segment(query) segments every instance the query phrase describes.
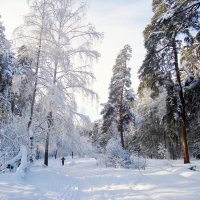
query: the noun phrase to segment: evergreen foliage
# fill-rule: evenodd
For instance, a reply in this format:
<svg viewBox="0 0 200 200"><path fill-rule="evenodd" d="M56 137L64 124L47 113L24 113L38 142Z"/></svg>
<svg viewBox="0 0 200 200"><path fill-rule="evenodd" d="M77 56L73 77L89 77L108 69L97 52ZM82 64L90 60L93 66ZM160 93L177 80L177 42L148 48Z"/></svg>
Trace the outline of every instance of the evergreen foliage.
<svg viewBox="0 0 200 200"><path fill-rule="evenodd" d="M104 140L104 145L106 145L108 141L112 136L113 132L113 126L116 126L121 138L121 144L124 149L125 147L124 137L124 132L129 129L129 124L134 123L135 117L132 110L132 102L134 101L135 97L134 93L131 87L131 77L130 70L131 70L128 66L127 62L130 60L132 51L130 45L125 45L118 55L116 59L115 65L113 67L113 76L112 76L109 88L109 93L108 102L104 106L104 108L101 113L103 115L102 134L105 135Z"/></svg>
<svg viewBox="0 0 200 200"><path fill-rule="evenodd" d="M12 118L12 112L11 114L13 95L11 88L12 86L12 82L13 74L15 69L14 62L14 56L12 52L10 50L10 44L8 40L6 38L4 33L5 29L0 21L0 123L1 125L4 124L10 123Z"/></svg>
<svg viewBox="0 0 200 200"><path fill-rule="evenodd" d="M186 106L184 94L184 87L183 83L184 79L184 73L180 70L178 54L179 53L182 42L179 38L183 36L188 43L192 43L193 39L193 35L191 30L199 30L200 25L198 11L200 3L196 1L175 1L171 0L161 1L153 1L152 5L154 14L150 23L146 28L144 32L145 42L145 46L147 50L147 54L142 66L139 71L141 82L139 89L140 93L142 93L143 88L148 87L153 90L152 97L158 96L160 92L160 88L164 88L168 91L168 95L166 99L167 105L167 113L166 117L168 124L169 124L175 120L177 125L179 123L177 130L181 128L182 132L183 149L184 163L189 163L189 158L187 144L187 138L186 129L187 125ZM168 135L171 132L168 128Z"/></svg>

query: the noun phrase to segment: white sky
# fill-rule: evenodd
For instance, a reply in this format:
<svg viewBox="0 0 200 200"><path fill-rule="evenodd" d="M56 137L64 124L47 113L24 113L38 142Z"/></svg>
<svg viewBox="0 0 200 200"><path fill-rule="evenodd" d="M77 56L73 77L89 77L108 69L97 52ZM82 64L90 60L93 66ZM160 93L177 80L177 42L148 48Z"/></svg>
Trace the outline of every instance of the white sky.
<svg viewBox="0 0 200 200"><path fill-rule="evenodd" d="M116 57L125 44L130 44L133 50L132 58L128 65L132 68L132 85L136 94L139 81L137 78L137 72L143 61L145 53L143 42L143 35L142 33L145 27L150 21L152 15L151 8L151 0L89 0L90 3L88 13L88 20L96 27L97 31L104 33L104 38L102 42L98 47L99 52L102 54L97 64L94 65L94 73L97 80L94 86L95 91L100 95L100 104L107 101L109 83L112 75L112 66L114 65ZM23 19L23 15L27 12L28 8L25 0L0 0L0 15L2 16L2 20L6 29L6 34L8 38L11 38L13 29L22 23ZM99 118L100 106L97 110L94 105L87 108L83 107L81 112L86 112L93 120Z"/></svg>

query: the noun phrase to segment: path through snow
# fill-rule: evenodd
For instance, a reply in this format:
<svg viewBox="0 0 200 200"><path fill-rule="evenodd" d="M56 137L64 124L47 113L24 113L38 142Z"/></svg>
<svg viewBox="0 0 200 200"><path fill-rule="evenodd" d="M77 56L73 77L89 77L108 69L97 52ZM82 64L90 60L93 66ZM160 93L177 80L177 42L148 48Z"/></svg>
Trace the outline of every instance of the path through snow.
<svg viewBox="0 0 200 200"><path fill-rule="evenodd" d="M200 200L200 172L188 170L189 165L180 164L180 161L173 162L173 167L168 161L156 160L151 160L146 170L142 171L130 169L103 168L96 165L95 159L87 158L82 159L66 159L65 166L61 166L60 160L51 159L49 163L49 167L45 167L40 164L38 164L31 169L27 174L25 178L21 178L16 174L0 174L0 200L44 200L48 199L55 200L139 200L137 199L146 200L156 199L163 200ZM200 164L196 163L198 169L200 168Z"/></svg>

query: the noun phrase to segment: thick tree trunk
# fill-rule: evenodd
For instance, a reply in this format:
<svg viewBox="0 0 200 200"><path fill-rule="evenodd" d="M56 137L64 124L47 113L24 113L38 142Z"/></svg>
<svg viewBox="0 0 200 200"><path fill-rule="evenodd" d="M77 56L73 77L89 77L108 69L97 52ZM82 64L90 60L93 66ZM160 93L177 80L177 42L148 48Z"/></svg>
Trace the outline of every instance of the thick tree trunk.
<svg viewBox="0 0 200 200"><path fill-rule="evenodd" d="M187 139L187 135L186 126L184 125L182 125L182 140L183 152L184 160L184 164L190 163L188 150Z"/></svg>
<svg viewBox="0 0 200 200"><path fill-rule="evenodd" d="M185 103L181 81L179 70L178 61L177 49L175 39L173 42L173 47L174 59L175 71L177 80L180 88L179 89L179 96L182 108L182 114L181 112L182 122L182 144L183 150L184 164L189 163L190 163L189 155L188 151L187 138L186 121Z"/></svg>

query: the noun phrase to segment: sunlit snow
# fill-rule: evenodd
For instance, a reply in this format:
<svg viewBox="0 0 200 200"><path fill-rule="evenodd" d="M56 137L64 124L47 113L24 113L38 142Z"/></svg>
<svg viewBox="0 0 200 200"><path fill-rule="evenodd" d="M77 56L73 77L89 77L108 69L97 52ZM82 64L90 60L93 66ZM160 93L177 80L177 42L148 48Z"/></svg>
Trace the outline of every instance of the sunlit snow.
<svg viewBox="0 0 200 200"><path fill-rule="evenodd" d="M200 192L200 163L196 161L194 163L185 165L180 161L152 160L147 161L148 164L146 170L114 168L106 168L96 165L96 160L91 158L77 158L75 159L67 158L64 166L61 165L60 159L50 159L49 167L44 167L41 161L37 161L35 165L29 170L24 178L23 178L16 173L6 173L0 174L0 200L10 200L43 200L47 199L58 200L129 200L138 200L136 199L147 200L155 199L164 200L176 200L180 199L185 200L200 200L199 190ZM188 168L192 165L196 166L196 171L193 171Z"/></svg>

